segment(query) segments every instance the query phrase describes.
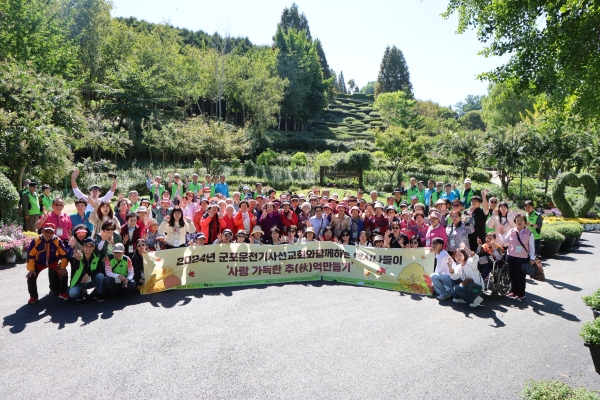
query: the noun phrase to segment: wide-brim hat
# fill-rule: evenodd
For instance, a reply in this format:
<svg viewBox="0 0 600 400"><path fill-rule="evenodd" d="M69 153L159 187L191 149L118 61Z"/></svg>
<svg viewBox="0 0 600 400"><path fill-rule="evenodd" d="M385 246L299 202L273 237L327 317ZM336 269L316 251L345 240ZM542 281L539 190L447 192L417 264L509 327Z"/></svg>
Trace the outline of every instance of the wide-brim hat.
<svg viewBox="0 0 600 400"><path fill-rule="evenodd" d="M315 234L315 231L313 227L308 227L305 229L305 233L309 233L310 232L314 234Z"/></svg>
<svg viewBox="0 0 600 400"><path fill-rule="evenodd" d="M438 218L436 219L441 220L442 217L440 213L436 211L434 211L429 214L429 218Z"/></svg>
<svg viewBox="0 0 600 400"><path fill-rule="evenodd" d="M252 231L251 234L252 235L254 235L256 233L260 233L262 236L264 233L261 228L261 227L257 225L255 226L254 226Z"/></svg>

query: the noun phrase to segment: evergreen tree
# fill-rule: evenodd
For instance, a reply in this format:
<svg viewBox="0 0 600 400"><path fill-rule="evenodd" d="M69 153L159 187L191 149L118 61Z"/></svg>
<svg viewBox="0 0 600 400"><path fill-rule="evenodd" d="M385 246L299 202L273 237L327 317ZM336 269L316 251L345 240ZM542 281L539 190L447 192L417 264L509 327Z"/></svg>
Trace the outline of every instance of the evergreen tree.
<svg viewBox="0 0 600 400"><path fill-rule="evenodd" d="M379 73L375 91L376 96L383 93L402 91L406 93L411 97L413 96L413 89L411 84L409 71L404 57L402 51L394 46L391 49L387 46L382 60Z"/></svg>
<svg viewBox="0 0 600 400"><path fill-rule="evenodd" d="M308 40L312 40L307 19L304 13L300 13L297 4L293 2L291 8L284 8L281 15L281 19L278 25L278 29L280 25L286 35L289 29L294 29L298 31L304 31Z"/></svg>
<svg viewBox="0 0 600 400"><path fill-rule="evenodd" d="M347 93L346 84L344 78L343 71L341 71L338 80L338 84L340 93L348 94Z"/></svg>
<svg viewBox="0 0 600 400"><path fill-rule="evenodd" d="M321 69L322 69L323 79L327 80L328 79L336 75L332 75L324 51L322 47L321 41L317 38L314 42L319 58Z"/></svg>

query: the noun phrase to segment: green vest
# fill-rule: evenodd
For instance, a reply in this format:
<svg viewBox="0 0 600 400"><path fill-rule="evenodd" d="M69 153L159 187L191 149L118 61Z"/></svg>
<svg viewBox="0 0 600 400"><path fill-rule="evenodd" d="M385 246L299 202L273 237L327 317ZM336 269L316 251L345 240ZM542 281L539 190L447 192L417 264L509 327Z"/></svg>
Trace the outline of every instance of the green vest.
<svg viewBox="0 0 600 400"><path fill-rule="evenodd" d="M463 204L464 208L469 208L471 205L471 199L475 193L474 189L470 188L467 192L466 188L462 193L461 192L460 199Z"/></svg>
<svg viewBox="0 0 600 400"><path fill-rule="evenodd" d="M154 196L155 192L155 188L156 188L155 184L152 184L152 188L150 192L150 196L151 204L155 204ZM163 192L164 194L165 189L164 185L159 185L158 190L159 197L159 201L161 201L162 197Z"/></svg>
<svg viewBox="0 0 600 400"><path fill-rule="evenodd" d="M174 199L178 190L179 186L177 185L173 182L172 186L171 187L171 199ZM182 181L181 189L179 195L179 196L183 197L185 190L183 183Z"/></svg>
<svg viewBox="0 0 600 400"><path fill-rule="evenodd" d="M496 231L495 230L494 228L490 228L487 226L487 222L489 221L492 216L492 210L490 209L488 213L488 215L486 221L486 234L492 232Z"/></svg>
<svg viewBox="0 0 600 400"><path fill-rule="evenodd" d="M115 274L121 275L125 277L129 276L128 275L127 267L129 258L127 256L123 255L123 256L119 262L117 262L116 258L113 257L115 256L108 256L112 270Z"/></svg>
<svg viewBox="0 0 600 400"><path fill-rule="evenodd" d="M540 214L538 212L534 211L529 215L527 217L527 221L531 224L536 224L538 218ZM535 240L537 240L541 239L541 233L539 233L538 233L536 228L530 227L526 227L531 231L533 235ZM541 231L540 227L537 228L542 232Z"/></svg>
<svg viewBox="0 0 600 400"><path fill-rule="evenodd" d="M413 187L415 188L409 187L407 190L406 194L408 198L408 201L412 200L412 196L416 196L419 197L419 191L418 186Z"/></svg>
<svg viewBox="0 0 600 400"><path fill-rule="evenodd" d="M441 193L438 194L437 190L434 190L431 195L431 206L433 207L438 200L442 197L445 192L442 189Z"/></svg>
<svg viewBox="0 0 600 400"><path fill-rule="evenodd" d="M84 259L82 258L79 262L79 266L77 270L75 271L72 277L70 286L71 288L75 286L82 275L84 270ZM93 272L94 271L96 270L99 262L100 261L98 257L94 254L92 254L92 259L90 263L90 268Z"/></svg>
<svg viewBox="0 0 600 400"><path fill-rule="evenodd" d="M140 205L139 201L134 203L132 201L132 205L131 212L135 212Z"/></svg>
<svg viewBox="0 0 600 400"><path fill-rule="evenodd" d="M203 185L199 182L195 184L192 182L191 181L188 185L188 191L192 191L195 195L199 192L201 192L202 186Z"/></svg>
<svg viewBox="0 0 600 400"><path fill-rule="evenodd" d="M38 195L36 191L35 194L32 194L31 191L28 191L29 204L28 213L30 215L40 215L41 213Z"/></svg>
<svg viewBox="0 0 600 400"><path fill-rule="evenodd" d="M53 199L52 197L41 194L40 197L40 201L42 206L44 207L45 211L52 211L52 207Z"/></svg>

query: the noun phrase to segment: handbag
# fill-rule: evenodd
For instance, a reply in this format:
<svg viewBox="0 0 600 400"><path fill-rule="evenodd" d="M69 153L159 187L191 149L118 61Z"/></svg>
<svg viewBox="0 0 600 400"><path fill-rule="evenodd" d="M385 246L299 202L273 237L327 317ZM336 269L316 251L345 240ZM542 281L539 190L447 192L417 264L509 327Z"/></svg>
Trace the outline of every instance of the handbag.
<svg viewBox="0 0 600 400"><path fill-rule="evenodd" d="M481 285L477 284L474 282L470 282L468 283L467 292L469 293L477 295L481 295L483 292L483 288ZM466 280L466 276L463 271L464 280Z"/></svg>
<svg viewBox="0 0 600 400"><path fill-rule="evenodd" d="M522 264L521 267L522 272L526 274L527 275L534 275L537 270L536 266L533 266L528 262ZM524 249L528 250L521 240L519 233L517 231L517 237L519 242Z"/></svg>

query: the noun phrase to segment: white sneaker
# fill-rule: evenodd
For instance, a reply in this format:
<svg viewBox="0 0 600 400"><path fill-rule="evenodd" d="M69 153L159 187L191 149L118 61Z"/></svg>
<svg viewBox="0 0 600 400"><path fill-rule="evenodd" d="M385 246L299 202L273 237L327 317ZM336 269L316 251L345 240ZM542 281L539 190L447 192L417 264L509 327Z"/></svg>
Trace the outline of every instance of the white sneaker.
<svg viewBox="0 0 600 400"><path fill-rule="evenodd" d="M453 302L456 303L467 303L462 299L455 298L454 300L453 298Z"/></svg>
<svg viewBox="0 0 600 400"><path fill-rule="evenodd" d="M470 304L468 305L471 307L477 307L483 300L483 298L479 296L477 296L475 300Z"/></svg>

